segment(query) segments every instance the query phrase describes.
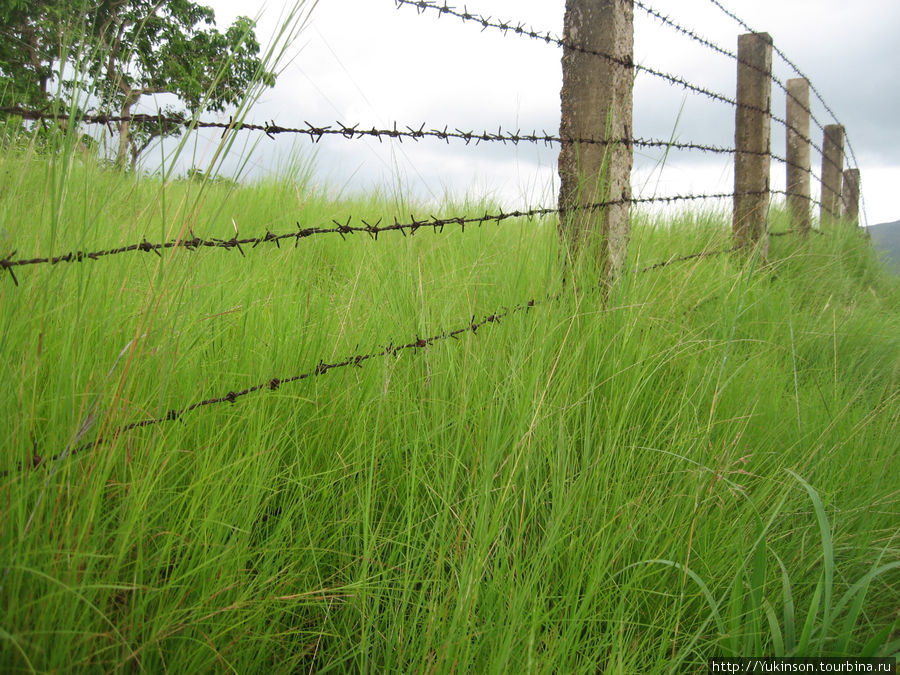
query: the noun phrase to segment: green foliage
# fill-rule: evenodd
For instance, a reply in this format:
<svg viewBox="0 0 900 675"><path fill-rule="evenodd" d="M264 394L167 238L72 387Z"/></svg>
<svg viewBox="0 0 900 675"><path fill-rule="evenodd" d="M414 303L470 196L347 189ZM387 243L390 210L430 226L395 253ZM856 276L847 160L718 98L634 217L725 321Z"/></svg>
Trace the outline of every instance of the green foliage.
<svg viewBox="0 0 900 675"><path fill-rule="evenodd" d="M0 477L0 672L486 672L647 673L700 672L710 656L749 652L850 655L895 653L900 588L898 512L900 473L900 283L879 273L867 243L853 231L774 239L766 268L739 254L696 259L641 274L635 271L664 259L729 246L727 217L693 212L662 223L636 217L627 272L607 300L594 290L589 268L562 286L556 223L549 219L403 236L307 237L295 246L143 252L15 270L20 285L0 278L0 417L5 421L0 471L43 458L42 468ZM379 195L332 201L312 187L305 168L252 185L153 178L103 169L73 150L69 156L14 152L0 157L0 255L50 255L190 236L225 239L341 222L351 215L375 223L433 210ZM177 421L113 433L116 428L199 401L437 333L548 293L560 298L451 339L259 391L230 403L194 409ZM495 205L476 201L433 207L436 216L494 211ZM54 461L51 456L100 436L106 442Z"/></svg>
<svg viewBox="0 0 900 675"><path fill-rule="evenodd" d="M223 33L215 28L213 9L187 0L160 2L153 0L106 0L98 5L48 1L8 4L0 17L0 29L6 38L0 46L0 99L4 104L43 108L55 95L47 87L57 73L68 73L60 82L66 99L92 97L100 111L128 117L145 96L167 94L176 97L180 105L164 108L162 115L190 118L206 111L221 111L246 99L256 87L273 86L276 75L266 70L259 56L260 46L255 35L255 22L241 16ZM184 125L148 121L118 124L119 143L115 154L118 165L136 164L141 153L157 138L180 134Z"/></svg>
<svg viewBox="0 0 900 675"><path fill-rule="evenodd" d="M883 576L900 570L900 559L884 564L881 559L890 549L884 549L870 568L854 583L847 582L844 593L834 602L836 571L832 532L823 502L815 489L793 471L788 472L810 496L819 530L821 547L821 570L805 614L796 614L801 607L795 599L790 574L782 559L767 544L771 527L786 499L782 499L765 526L761 523L727 594L727 600L716 600L705 581L689 568L671 560L652 560L638 563L642 565L660 564L680 570L695 583L701 591L709 609L709 619L716 628L721 640L717 655L744 657L765 655L777 657L892 656L897 646L890 638L898 620L887 623L875 633L863 632L867 641L860 641L858 626L870 587ZM778 599L766 597L768 562L769 555L778 565L780 585L772 589ZM677 667L688 654L684 653L672 667Z"/></svg>
<svg viewBox="0 0 900 675"><path fill-rule="evenodd" d="M59 58L62 45L59 32L65 27L69 3L59 0L6 0L0 8L0 101L4 105L21 105L31 107L40 107L47 103L48 95L47 87L54 74L53 61Z"/></svg>

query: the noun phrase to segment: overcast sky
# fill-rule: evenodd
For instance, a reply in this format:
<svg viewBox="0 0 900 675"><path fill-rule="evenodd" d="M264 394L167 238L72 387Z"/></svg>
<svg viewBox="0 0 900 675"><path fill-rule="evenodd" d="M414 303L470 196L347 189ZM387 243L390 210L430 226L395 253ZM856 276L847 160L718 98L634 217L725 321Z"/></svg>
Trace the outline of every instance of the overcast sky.
<svg viewBox="0 0 900 675"><path fill-rule="evenodd" d="M430 11L420 15L411 6L397 8L392 0L320 0L299 40L290 49L291 61L248 119L254 121L274 120L281 126L324 125L336 121L370 127L406 126L440 128L559 131L560 47L501 33ZM722 0L724 4L756 30L771 32L777 46L805 72L847 129L861 169L868 223L900 220L900 127L897 123L900 9L898 0ZM469 149L460 143L327 139L315 146L305 137L280 136L275 142L262 138L252 156L253 171L263 173L286 165L292 155L308 158L315 154L317 180L336 191L363 192L379 187L421 199L490 195L511 208L554 203L556 186L556 148L491 144ZM733 146L734 107L680 90L642 73L635 82L635 135ZM681 76L699 85L734 97L736 63L689 41L636 8L635 57L638 63ZM643 153L635 158L635 193L645 196L692 192L729 192L734 188L730 159L694 153L674 153L660 166L660 156ZM734 51L741 28L708 0L649 0L648 4L714 42ZM562 33L564 0L466 0L468 11L526 24L542 32ZM222 27L239 15L259 13L259 36L264 43L276 28L286 0L271 0L260 10L256 4L234 0L204 0L214 8ZM784 155L784 129L773 124L773 152ZM784 166L775 163L772 170L772 187L784 189ZM775 74L783 80L797 75L776 55ZM776 88L773 93L773 112L784 117L784 94ZM815 99L812 112L824 123L834 122ZM821 131L813 127L813 139L821 144ZM818 173L821 159L813 154L814 170Z"/></svg>

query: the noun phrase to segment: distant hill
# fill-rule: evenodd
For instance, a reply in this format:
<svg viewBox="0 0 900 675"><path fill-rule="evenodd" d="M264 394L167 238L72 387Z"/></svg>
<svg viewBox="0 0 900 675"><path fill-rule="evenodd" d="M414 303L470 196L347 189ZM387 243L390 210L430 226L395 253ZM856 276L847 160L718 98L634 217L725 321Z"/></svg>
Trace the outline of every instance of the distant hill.
<svg viewBox="0 0 900 675"><path fill-rule="evenodd" d="M873 244L882 254L884 259L888 266L898 273L900 273L900 221L890 223L886 223L870 226L868 229Z"/></svg>

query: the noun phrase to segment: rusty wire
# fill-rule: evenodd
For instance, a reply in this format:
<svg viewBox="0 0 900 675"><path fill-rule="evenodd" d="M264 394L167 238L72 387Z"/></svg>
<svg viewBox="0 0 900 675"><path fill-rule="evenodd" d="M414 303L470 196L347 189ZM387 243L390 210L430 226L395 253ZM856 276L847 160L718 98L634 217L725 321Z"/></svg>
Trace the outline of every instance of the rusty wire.
<svg viewBox="0 0 900 675"><path fill-rule="evenodd" d="M364 233L376 240L381 232L395 231L413 235L421 229L430 229L436 232L442 232L446 226L458 226L463 232L468 224L481 225L492 222L497 224L513 218L532 219L558 213L559 209L540 208L524 211L517 210L472 217L439 218L432 216L424 220L411 216L409 222L402 223L397 220L390 224L382 224L382 219L372 223L359 218L360 225L352 225L352 216L343 223L333 219L334 226L302 227L298 221L296 230L276 234L270 231L261 236L240 238L237 233L230 239L213 238L205 239L195 236L191 230L190 237L155 243L147 241L109 249L88 252L75 251L55 256L26 259L15 259L16 250L0 260L0 269L5 269L11 274L14 282L19 285L12 268L44 264L55 265L60 263L83 262L135 251L153 253L159 256L162 250L181 248L192 251L204 248L218 248L237 251L244 257L244 247L255 248L261 244L273 244L279 249L282 241L293 239L295 247L301 240L315 235L337 234L344 238L355 233ZM579 208L586 209L600 209L604 204L597 203Z"/></svg>
<svg viewBox="0 0 900 675"><path fill-rule="evenodd" d="M674 264L702 258L713 257L736 252L753 245L750 241L727 248L696 252L696 253L676 257L643 267L638 271L641 273L663 268ZM781 237L796 234L804 234L805 231L798 229L783 230L785 231L766 232L767 237ZM823 231L810 229L806 231L819 235L823 235Z"/></svg>
<svg viewBox="0 0 900 675"><path fill-rule="evenodd" d="M115 440L123 434L136 429L159 425L165 422L182 421L185 415L197 409L225 403L234 404L237 400L253 394L267 391L274 392L283 386L323 375L331 371L351 366L361 368L364 362L384 356L395 356L406 351L416 351L450 339L457 340L465 334L477 335L478 330L490 324L497 324L512 315L560 300L564 294L558 293L539 299L532 299L511 307L507 306L478 320L473 316L471 320L453 330L441 332L425 338L417 336L408 342L396 345L392 342L386 346L367 353L357 354L330 363L320 359L316 366L301 373L285 377L274 377L241 390L232 390L222 395L201 400L180 408L171 409L162 416L147 418L120 426L105 437L98 437L71 450L66 450L48 457L43 457L35 452L28 463L16 465L15 469L0 471L0 479L26 470L34 470L49 463L81 454L104 443ZM638 273L665 268L671 265L696 259L714 257L739 251L753 244L745 243L728 248L708 250L673 258L641 268ZM773 236L792 234L797 230L769 234Z"/></svg>
<svg viewBox="0 0 900 675"><path fill-rule="evenodd" d="M318 127L305 121L303 127L287 127L278 125L273 121L262 124L249 123L231 120L226 122L191 120L178 116L157 116L146 114L134 114L126 116L117 116L101 114L87 114L75 120L87 124L99 124L155 121L165 125L182 125L197 128L223 129L223 133L246 130L263 132L270 137L280 134L297 134L309 136L314 142L319 142L324 136L339 136L346 139L353 140L369 137L381 141L386 138L402 141L406 139L416 141L427 138L437 139L449 143L451 139L463 141L467 145L494 142L516 145L523 143L550 145L561 144L628 145L643 148L663 148L681 150L691 150L723 154L734 154L734 148L694 142L679 142L675 140L637 137L633 138L601 139L584 137L563 137L543 131L504 131L501 125L496 132L455 129L451 130L448 124L442 129L427 129L424 123L417 126L405 125L402 129L396 121L391 128L360 128L360 124L350 125L340 122ZM69 121L71 116L61 113L48 113L16 107L0 107L0 113L12 114L31 120L44 120Z"/></svg>
<svg viewBox="0 0 900 675"><path fill-rule="evenodd" d="M738 152L735 148L690 141L684 142L674 140L638 137L627 139L572 138L541 132L504 131L501 125L496 132L454 129L450 131L449 124L442 129L427 129L424 123L417 127L406 125L402 130L396 121L391 128L360 128L360 124L350 125L340 122L318 127L304 121L305 127L284 127L272 121L264 124L246 123L232 120L225 122L189 120L179 116L155 116L147 114L120 116L101 114L89 114L76 119L82 123L91 124L156 121L164 125L182 125L198 128L223 129L223 134L233 131L249 130L262 132L271 138L279 134L295 134L308 135L313 142L318 142L325 136L338 136L351 140L373 137L381 141L385 138L400 140L409 139L417 142L425 138L434 138L449 143L451 139L463 141L466 145L496 142L515 145L522 143L552 145L556 144L625 145L647 149L661 149L734 155ZM69 121L72 117L63 113L49 113L17 107L0 107L0 113L13 114L29 120L44 120ZM774 160L810 173L820 183L820 178L807 167L800 166L775 153L755 151L740 151L745 154L770 156ZM801 135L815 149L824 156L820 147ZM127 250L138 250L143 244L132 244ZM199 241L198 246L211 245ZM239 242L254 244L253 240ZM97 256L109 255L101 252Z"/></svg>
<svg viewBox="0 0 900 675"><path fill-rule="evenodd" d="M737 252L751 245L748 243L737 245L723 249L718 249L710 251L703 251L683 256L676 257L641 268L638 272L643 273L650 271L663 268L678 263L702 258L713 257L730 253Z"/></svg>
<svg viewBox="0 0 900 675"><path fill-rule="evenodd" d="M185 415L197 409L223 403L235 403L238 399L262 391L274 392L282 386L323 375L330 371L351 366L360 368L365 361L384 356L395 356L405 351L422 349L442 341L459 338L464 333L476 334L479 329L486 325L496 323L513 314L528 310L553 298L543 301L531 300L486 316L477 321L473 318L465 325L450 331L446 331L424 338L418 337L405 344L395 345L391 343L384 347L368 353L354 355L333 363L320 360L315 367L299 374L285 377L274 377L266 381L237 391L233 390L223 395L198 401L182 408L169 410L165 415L145 419L117 427L109 436L96 438L69 451L64 451L47 458L34 454L29 464L17 466L14 470L0 472L0 479L12 473L40 467L46 463L77 455L106 442L117 438L122 434L135 429L158 425L164 422L181 420Z"/></svg>
<svg viewBox="0 0 900 675"><path fill-rule="evenodd" d="M334 219L331 226L303 227L298 222L295 230L278 233L267 231L263 236L241 237L237 234L229 239L196 237L191 230L189 237L154 243L144 239L140 242L114 248L89 251L73 251L55 256L15 259L17 251L13 251L0 260L0 269L8 272L17 287L19 282L13 270L18 267L90 261L132 252L153 253L161 257L161 251L172 249L184 249L191 251L207 248L235 250L245 257L244 247L255 248L262 244L273 244L279 249L281 242L293 240L295 248L301 240L315 235L336 234L343 238L356 233L366 234L376 241L382 232L399 232L404 235L414 235L420 230L430 230L441 234L448 225L458 227L464 232L467 225L482 226L489 223L499 224L507 220L521 218L529 220L571 212L600 210L610 206L635 205L733 198L737 193L727 193L710 193L611 199L593 203L562 208L543 207L526 210L501 211L477 216L440 218L433 216L423 219L410 216L410 221L384 224L382 218L374 223L359 218L360 225L354 225L352 216L342 223ZM742 193L747 194L775 193L775 191Z"/></svg>
<svg viewBox="0 0 900 675"><path fill-rule="evenodd" d="M714 154L736 154L735 148L689 141L683 142L667 139L645 138L641 137L609 139L567 137L541 132L504 131L501 125L496 132L453 129L448 125L441 129L427 129L424 123L417 127L407 125L401 129L396 121L391 128L360 128L360 124L349 125L341 122L319 127L304 121L305 127L283 127L272 121L264 124L246 123L232 120L225 122L190 120L177 116L156 116L145 114L118 116L99 114L89 114L77 119L82 123L91 124L156 121L164 125L183 125L198 128L222 128L223 132L247 130L263 132L271 138L279 134L299 134L308 136L317 143L325 136L338 136L351 140L373 137L380 141L384 138L418 141L425 138L434 138L449 143L451 139L463 141L466 145L496 142L515 145L526 143L549 145L581 144L586 145L626 145L647 149L655 148L684 151L697 151ZM29 120L44 120L69 121L71 116L61 113L48 113L16 107L0 107L0 113L14 114ZM769 155L775 160L808 171L805 167L790 163L784 158L772 153L742 151L748 154ZM812 147L822 152L815 143L809 141Z"/></svg>

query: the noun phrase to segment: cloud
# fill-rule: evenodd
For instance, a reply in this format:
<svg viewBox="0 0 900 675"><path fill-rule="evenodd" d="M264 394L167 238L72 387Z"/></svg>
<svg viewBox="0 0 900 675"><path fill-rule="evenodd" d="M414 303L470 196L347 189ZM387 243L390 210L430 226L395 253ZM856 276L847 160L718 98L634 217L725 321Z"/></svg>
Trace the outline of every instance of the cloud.
<svg viewBox="0 0 900 675"><path fill-rule="evenodd" d="M289 125L306 120L320 125L335 120L367 126L384 126L394 123L481 130L498 128L556 131L559 122L560 50L543 43L464 24L456 19L369 0L345 0L340 3L320 2L299 53L253 117ZM900 5L894 0L868 0L864 7L841 0L758 0L752 3L727 2L755 29L770 31L779 47L810 77L845 126L863 169L865 198L878 219L896 219L899 210L878 180L866 181L867 167L900 167L900 129L894 120L900 105L900 87L893 86L891 69L900 61L895 33L900 21ZM430 142L387 148L375 142L338 141L319 147L319 168L335 181L363 190L399 171L407 175L412 190L419 183L423 195L440 194L447 185L456 192L493 185L514 198L521 185L545 181L551 194L555 150L484 146L476 149ZM734 109L641 74L636 83L634 126L636 135L733 146ZM683 77L715 91L734 96L735 62L695 44L636 9L636 57L639 62ZM653 0L651 5L727 49L734 50L742 29L707 0ZM472 0L467 9L561 33L564 0ZM684 172L694 172L697 187L702 176L721 175L723 159L698 153L670 155L666 169L679 170L671 185L680 188ZM229 21L247 5L229 0L211 0L221 18ZM783 154L784 130L773 125L773 151ZM777 56L774 71L783 80L795 73ZM636 156L638 170L654 165L660 155ZM773 111L783 116L784 94L773 89ZM832 120L816 101L813 113L826 124ZM260 34L273 22L271 11L262 19Z"/></svg>

